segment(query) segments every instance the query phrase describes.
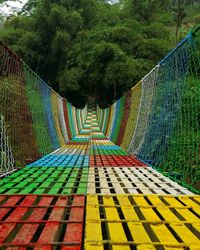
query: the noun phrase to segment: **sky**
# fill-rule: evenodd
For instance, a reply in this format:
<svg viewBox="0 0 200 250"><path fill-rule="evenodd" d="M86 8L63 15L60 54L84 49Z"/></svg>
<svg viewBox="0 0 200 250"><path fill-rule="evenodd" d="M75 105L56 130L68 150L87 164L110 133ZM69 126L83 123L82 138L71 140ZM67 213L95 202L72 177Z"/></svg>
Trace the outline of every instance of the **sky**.
<svg viewBox="0 0 200 250"><path fill-rule="evenodd" d="M14 1L5 1L4 3L0 4L0 15L4 16L5 17L12 15L10 14L15 14L21 10L24 5L29 1L27 0L18 0ZM118 0L109 0L110 3L114 3L119 1Z"/></svg>
<svg viewBox="0 0 200 250"><path fill-rule="evenodd" d="M24 5L25 5L28 0L18 0L16 1L5 1L4 3L0 4L0 14L4 16L8 16L12 14L14 14L21 10Z"/></svg>

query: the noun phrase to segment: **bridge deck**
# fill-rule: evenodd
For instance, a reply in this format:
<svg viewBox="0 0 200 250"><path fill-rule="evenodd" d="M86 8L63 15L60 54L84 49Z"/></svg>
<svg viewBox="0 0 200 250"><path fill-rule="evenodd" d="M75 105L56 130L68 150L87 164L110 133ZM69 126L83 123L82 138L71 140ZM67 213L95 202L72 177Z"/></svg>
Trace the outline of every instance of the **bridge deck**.
<svg viewBox="0 0 200 250"><path fill-rule="evenodd" d="M24 168L1 180L0 185L0 247L7 249L34 249L100 249L187 249L200 249L200 223L199 219L200 209L200 201L199 196L195 196L189 191L146 165L106 138L99 128L95 110L89 109L84 127L78 136L64 146L30 164Z"/></svg>

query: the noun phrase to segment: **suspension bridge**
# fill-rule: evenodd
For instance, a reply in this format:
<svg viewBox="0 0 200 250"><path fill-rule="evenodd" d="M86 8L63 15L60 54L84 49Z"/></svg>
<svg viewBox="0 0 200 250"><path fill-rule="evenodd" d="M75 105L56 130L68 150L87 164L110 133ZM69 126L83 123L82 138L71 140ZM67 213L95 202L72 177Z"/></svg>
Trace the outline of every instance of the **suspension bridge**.
<svg viewBox="0 0 200 250"><path fill-rule="evenodd" d="M0 249L69 249L73 250L134 249L200 249L200 198L199 194L200 186L200 43L199 28L186 36L165 58L118 101L106 109L100 109L91 98L84 109L78 109L74 107L51 88L16 55L1 42L0 46Z"/></svg>

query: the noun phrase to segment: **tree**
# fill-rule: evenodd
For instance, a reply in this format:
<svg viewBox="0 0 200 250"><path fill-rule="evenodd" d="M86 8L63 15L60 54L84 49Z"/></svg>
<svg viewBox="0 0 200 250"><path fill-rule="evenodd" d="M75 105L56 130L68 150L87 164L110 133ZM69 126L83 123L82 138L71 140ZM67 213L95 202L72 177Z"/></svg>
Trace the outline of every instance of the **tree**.
<svg viewBox="0 0 200 250"><path fill-rule="evenodd" d="M96 97L102 106L106 106L121 96L153 67L172 47L169 25L172 25L169 0L122 0L118 3L110 4L105 0L79 0L75 1L71 0L30 0L17 17L11 17L5 22L5 26L0 34L0 38L26 62L47 82L56 90L66 97L76 106L83 106L88 95Z"/></svg>
<svg viewBox="0 0 200 250"><path fill-rule="evenodd" d="M185 13L184 9L181 4L181 0L178 0L176 8L174 10L175 14L176 26L176 45L178 42L178 35L179 29L182 23L183 18L185 17Z"/></svg>

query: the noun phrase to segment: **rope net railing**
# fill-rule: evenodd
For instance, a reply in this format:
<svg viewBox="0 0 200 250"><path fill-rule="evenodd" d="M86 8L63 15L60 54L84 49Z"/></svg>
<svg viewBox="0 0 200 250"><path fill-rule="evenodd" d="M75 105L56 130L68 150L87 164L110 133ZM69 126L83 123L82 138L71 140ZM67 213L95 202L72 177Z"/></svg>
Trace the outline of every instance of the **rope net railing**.
<svg viewBox="0 0 200 250"><path fill-rule="evenodd" d="M97 107L97 115L100 128L107 138L136 156L137 158L183 184L187 184L190 188L199 189L200 165L200 102L199 98L200 90L200 56L200 32L196 31L192 32L150 72L136 85L114 104L108 108L103 110ZM16 168L36 159L57 149L76 136L82 129L86 118L87 106L81 110L77 109L55 92L20 59L4 45L0 43L0 176L12 171Z"/></svg>
<svg viewBox="0 0 200 250"><path fill-rule="evenodd" d="M86 118L87 106L81 110L75 108L66 100L61 97L54 91L18 57L4 45L0 42L0 176L4 175L14 170L18 167L23 166L28 162L32 161L60 147L77 135L82 128Z"/></svg>
<svg viewBox="0 0 200 250"><path fill-rule="evenodd" d="M164 59L135 86L114 104L106 109L97 108L97 115L101 129L110 140L126 149L130 153L136 155L139 159L186 186L190 187L194 191L200 189L200 97L200 33L198 28L196 31L190 33Z"/></svg>

